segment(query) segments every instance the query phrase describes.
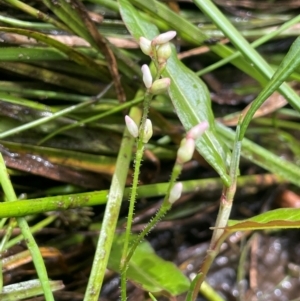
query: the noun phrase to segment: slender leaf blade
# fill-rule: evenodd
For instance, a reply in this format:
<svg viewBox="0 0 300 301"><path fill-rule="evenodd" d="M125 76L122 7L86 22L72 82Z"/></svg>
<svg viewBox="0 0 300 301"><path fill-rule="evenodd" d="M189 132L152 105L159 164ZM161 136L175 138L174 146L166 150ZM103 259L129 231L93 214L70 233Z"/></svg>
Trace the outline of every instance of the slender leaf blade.
<svg viewBox="0 0 300 301"><path fill-rule="evenodd" d="M27 299L31 297L38 296L43 294L43 290L40 281L41 280L35 279L4 286L0 294L0 299L3 301L9 301L16 300ZM52 291L55 291L63 289L64 287L63 283L60 281L49 281L50 287Z"/></svg>
<svg viewBox="0 0 300 301"><path fill-rule="evenodd" d="M267 98L281 86L282 84L292 73L300 64L300 37L298 37L292 45L289 51L279 66L269 82L253 102L250 108L246 114L243 121L241 125L241 131L240 136L242 139L250 122L255 113Z"/></svg>

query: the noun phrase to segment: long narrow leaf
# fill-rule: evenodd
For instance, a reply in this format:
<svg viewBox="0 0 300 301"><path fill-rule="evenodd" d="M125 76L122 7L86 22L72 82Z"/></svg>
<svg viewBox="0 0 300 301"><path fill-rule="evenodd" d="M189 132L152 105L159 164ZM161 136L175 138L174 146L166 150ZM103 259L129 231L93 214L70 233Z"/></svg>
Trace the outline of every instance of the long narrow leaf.
<svg viewBox="0 0 300 301"><path fill-rule="evenodd" d="M280 86L292 73L300 64L300 37L298 37L291 47L288 53L284 58L282 62L274 74L271 80L265 87L253 102L250 108L245 116L243 121L241 127L240 139L242 139L247 128L253 116L258 109L267 98L280 87Z"/></svg>

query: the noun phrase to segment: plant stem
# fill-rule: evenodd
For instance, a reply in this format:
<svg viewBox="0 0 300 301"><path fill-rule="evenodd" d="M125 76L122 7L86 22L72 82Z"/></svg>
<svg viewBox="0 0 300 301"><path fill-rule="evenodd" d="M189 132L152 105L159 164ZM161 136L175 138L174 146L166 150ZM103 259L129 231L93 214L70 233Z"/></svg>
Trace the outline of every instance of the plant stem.
<svg viewBox="0 0 300 301"><path fill-rule="evenodd" d="M13 6L25 12L34 17L45 22L53 25L58 28L62 29L68 32L70 32L70 29L62 23L52 18L47 14L45 14L39 10L36 9L20 1L16 0L5 0L5 2L6 2Z"/></svg>
<svg viewBox="0 0 300 301"><path fill-rule="evenodd" d="M108 190L102 190L100 191L88 192L40 198L35 198L24 200L16 200L12 202L0 203L0 218L31 215L52 211L69 209L90 206L94 206L107 203ZM248 186L252 194L257 188L270 187L268 186L287 182L284 178L271 174L262 174L258 175L251 175L239 177L237 182L240 187ZM192 192L196 189L199 193L203 191L214 191L223 189L219 178L210 178L208 179L182 181L183 185L183 193ZM137 192L140 197L144 197L164 196L169 184L170 183L160 183L155 184L139 186ZM128 198L130 194L130 187L124 189L124 198Z"/></svg>
<svg viewBox="0 0 300 301"><path fill-rule="evenodd" d="M191 300L196 300L199 290L205 278L212 263L219 252L222 243L227 236L226 232L226 228L229 218L232 207L233 201L234 196L236 191L238 170L240 158L241 148L241 141L238 141L239 137L239 124L236 131L235 141L234 144L229 173L231 180L231 185L228 187L224 187L221 197L219 210L217 218L212 237L209 248L207 252L207 256L204 260L201 266L200 271L201 276L197 280L195 286L194 286Z"/></svg>
<svg viewBox="0 0 300 301"><path fill-rule="evenodd" d="M46 268L41 254L39 248L36 243L32 234L25 218L21 217L17 217L16 220L22 233L24 239L31 254L33 262L35 267L43 289L46 301L54 301L54 299L48 277ZM14 191L13 187L8 175L2 155L0 153L0 175L1 185L5 194L7 201L13 201L17 199L16 195Z"/></svg>
<svg viewBox="0 0 300 301"><path fill-rule="evenodd" d="M63 116L70 113L82 108L86 107L94 103L99 100L102 96L106 94L106 93L112 85L112 83L105 87L103 91L96 96L96 98L86 102L71 106L59 111L54 113L50 116L47 116L33 121L28 123L1 133L0 135L0 139L10 136L40 125L48 122L61 116Z"/></svg>
<svg viewBox="0 0 300 301"><path fill-rule="evenodd" d="M265 35L264 35L252 43L251 44L252 47L255 48L265 43L278 35L294 25L300 22L300 17L298 14L297 16L285 23L276 30L273 31ZM203 75L213 71L218 68L219 68L224 65L241 56L241 52L238 51L221 60L195 73L199 76Z"/></svg>
<svg viewBox="0 0 300 301"><path fill-rule="evenodd" d="M172 205L169 201L170 192L182 170L182 165L175 163L172 173L167 192L161 206L160 207L156 214L140 233L134 241L128 253L124 264L128 267L130 259L131 259L135 251L139 244L144 238L155 226L165 215L170 209Z"/></svg>
<svg viewBox="0 0 300 301"><path fill-rule="evenodd" d="M134 162L134 170L132 188L129 203L129 209L125 234L125 238L124 243L122 255L120 267L121 273L121 300L126 301L126 273L128 266L126 259L128 251L128 247L130 239L132 223L134 213L134 209L135 201L137 194L137 190L139 178L139 174L144 151L144 143L143 141L145 125L148 114L151 99L154 96L147 91L145 95L143 107L143 112L141 121L139 129L139 135L137 143L137 147L136 154Z"/></svg>
<svg viewBox="0 0 300 301"><path fill-rule="evenodd" d="M139 97L130 101L126 101L126 103L119 105L116 107L112 109L108 110L104 112L85 119L83 119L74 123L63 127L59 129L48 135L41 140L40 140L38 144L40 145L46 142L47 141L51 138L63 132L82 125L95 121L108 116L132 106L142 101L143 100Z"/></svg>
<svg viewBox="0 0 300 301"><path fill-rule="evenodd" d="M110 252L114 236L116 226L123 197L124 189L125 184L131 158L132 148L134 141L126 129L124 133L116 165L116 171L113 177L103 220L93 264L91 273L86 291L84 301L94 301L98 300L103 280L105 273ZM134 115L136 119L140 119L139 112L136 108L132 108L130 114L132 116Z"/></svg>

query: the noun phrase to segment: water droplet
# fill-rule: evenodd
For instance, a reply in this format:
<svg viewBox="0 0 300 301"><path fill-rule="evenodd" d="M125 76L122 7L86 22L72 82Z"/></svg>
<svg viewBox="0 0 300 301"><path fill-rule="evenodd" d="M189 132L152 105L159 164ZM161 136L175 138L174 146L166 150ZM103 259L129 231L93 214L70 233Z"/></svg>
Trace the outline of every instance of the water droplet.
<svg viewBox="0 0 300 301"><path fill-rule="evenodd" d="M275 289L274 294L277 296L281 296L282 295L282 291L279 289Z"/></svg>

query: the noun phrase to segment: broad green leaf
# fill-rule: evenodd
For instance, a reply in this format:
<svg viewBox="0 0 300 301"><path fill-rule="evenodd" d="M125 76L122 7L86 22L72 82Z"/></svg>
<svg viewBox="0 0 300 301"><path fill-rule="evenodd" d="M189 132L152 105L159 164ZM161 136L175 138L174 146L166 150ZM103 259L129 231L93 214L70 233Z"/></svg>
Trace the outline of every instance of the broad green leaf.
<svg viewBox="0 0 300 301"><path fill-rule="evenodd" d="M202 31L197 25L193 24L188 20L168 7L167 5L159 1L151 1L151 2L143 0L130 0L131 3L149 14L153 19L158 20L165 24L163 26L177 31L179 36L185 41L193 45L199 46L206 40L210 38L207 34ZM266 79L250 65L249 61L246 61L243 57L239 57L231 61L231 63L261 83L266 83ZM219 43L210 47L211 51L223 58L228 57L235 52L229 47L225 45Z"/></svg>
<svg viewBox="0 0 300 301"><path fill-rule="evenodd" d="M156 26L149 22L144 19L128 0L119 0L120 13L123 20L127 28L133 37L137 40L142 36L147 38L151 40L152 39L159 34L159 32Z"/></svg>
<svg viewBox="0 0 300 301"><path fill-rule="evenodd" d="M272 210L267 212L245 220L241 221L230 220L227 228L226 226L226 231L232 232L239 231L253 230L272 229L281 229L296 228L300 228L300 208L282 208L280 209Z"/></svg>
<svg viewBox="0 0 300 301"><path fill-rule="evenodd" d="M168 61L166 69L164 73L165 76L171 78L171 85L169 91L170 96L179 118L187 131L194 126L203 121L208 121L210 125L209 129L197 142L197 150L219 174L226 185L228 185L230 181L229 177L226 171L226 152L227 148L220 144L220 140L216 133L213 113L211 107L210 97L206 85L189 69L180 61L178 60L175 52L173 51L171 56Z"/></svg>
<svg viewBox="0 0 300 301"><path fill-rule="evenodd" d="M41 284L39 280L28 280L30 281L26 281L18 283L5 286L3 288L0 294L0 300L3 301L12 301L26 299L43 294L43 290ZM61 281L50 281L50 286L52 291L54 291L59 290L64 288L64 286Z"/></svg>
<svg viewBox="0 0 300 301"><path fill-rule="evenodd" d="M189 287L190 283L187 277L172 263L164 260L156 255L150 244L144 241L137 248L130 262L127 275L130 280L143 287L144 290L154 293L157 292L166 292L173 296L178 295L187 291ZM108 267L117 272L119 272L120 262L122 250L123 242L122 236L117 236L114 241L108 265Z"/></svg>
<svg viewBox="0 0 300 301"><path fill-rule="evenodd" d="M215 129L214 118L211 108L211 104L209 94L205 84L190 70L183 65L177 58L173 50L173 55L168 61L164 75L171 78L170 96L179 117L186 131L200 122L204 121L208 121L210 125L210 129L197 143L197 149L200 153L207 161L219 174L226 185L229 185L230 180L226 172L226 165L227 153L219 142ZM134 7L126 0L119 0L121 16L131 34L138 40L141 36L151 39L159 33L156 27L142 18Z"/></svg>

